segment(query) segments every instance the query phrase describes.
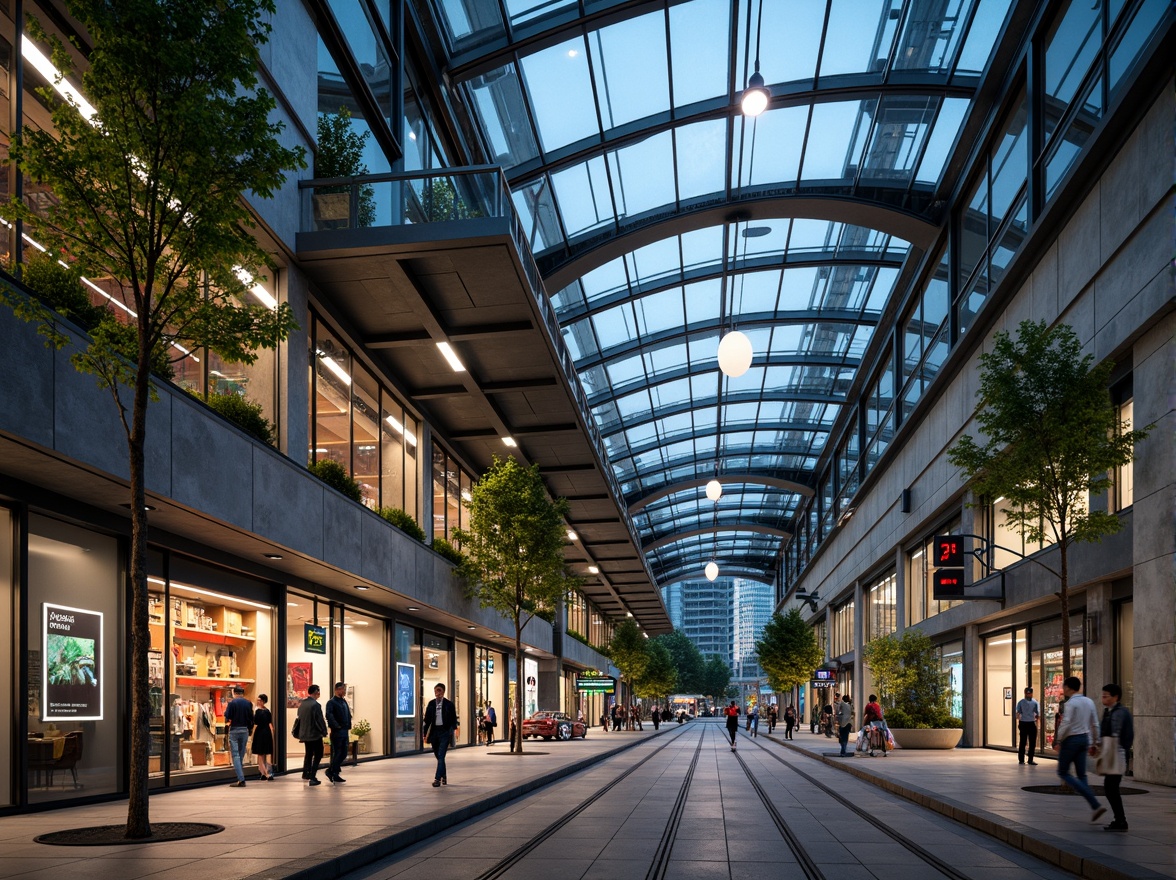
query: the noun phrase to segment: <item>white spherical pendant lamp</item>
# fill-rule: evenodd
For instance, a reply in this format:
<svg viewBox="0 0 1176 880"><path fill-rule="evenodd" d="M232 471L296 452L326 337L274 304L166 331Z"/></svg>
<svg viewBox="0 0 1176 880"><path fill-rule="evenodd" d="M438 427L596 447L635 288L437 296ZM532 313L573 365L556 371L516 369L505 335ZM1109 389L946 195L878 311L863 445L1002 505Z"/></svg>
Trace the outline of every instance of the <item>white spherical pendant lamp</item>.
<svg viewBox="0 0 1176 880"><path fill-rule="evenodd" d="M719 573L719 566L713 561L709 561L704 568L704 573L707 579L712 582L715 581Z"/></svg>
<svg viewBox="0 0 1176 880"><path fill-rule="evenodd" d="M723 374L733 379L743 375L750 367L753 357L752 346L747 336L739 331L732 331L724 336L720 342L718 349L718 360L720 368Z"/></svg>
<svg viewBox="0 0 1176 880"><path fill-rule="evenodd" d="M705 491L706 497L710 500L716 502L722 497L722 484L716 479L712 479L706 484Z"/></svg>

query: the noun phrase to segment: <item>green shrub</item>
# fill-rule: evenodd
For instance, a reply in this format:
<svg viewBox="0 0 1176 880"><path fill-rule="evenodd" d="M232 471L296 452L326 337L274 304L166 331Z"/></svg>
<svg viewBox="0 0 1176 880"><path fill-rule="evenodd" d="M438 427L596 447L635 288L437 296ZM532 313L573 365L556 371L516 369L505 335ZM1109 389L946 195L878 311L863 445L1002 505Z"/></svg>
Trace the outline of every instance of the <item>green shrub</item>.
<svg viewBox="0 0 1176 880"><path fill-rule="evenodd" d="M408 535L423 543L426 539L426 535L423 529L410 514L400 508L390 507L382 507L377 509L377 514Z"/></svg>
<svg viewBox="0 0 1176 880"><path fill-rule="evenodd" d="M264 416L261 404L250 401L244 395L229 392L210 394L205 402L211 408L227 420L262 442L272 446L274 440L273 424ZM200 397L199 393L193 396Z"/></svg>
<svg viewBox="0 0 1176 880"><path fill-rule="evenodd" d="M347 472L343 465L333 459L320 459L319 461L308 463L308 470L329 486L337 490L346 496L357 502L362 502L362 491L360 485Z"/></svg>
<svg viewBox="0 0 1176 880"><path fill-rule="evenodd" d="M447 560L457 565L461 563L463 559L462 553L447 540L440 537L435 537L432 542L432 549Z"/></svg>
<svg viewBox="0 0 1176 880"><path fill-rule="evenodd" d="M23 281L46 306L76 324L98 342L103 343L123 357L133 362L138 359L138 339L136 326L121 321L110 308L92 304L89 291L82 284L80 271L64 267L54 258L44 253L38 253L22 266L21 271ZM158 346L152 356L151 372L169 381L175 375L168 348Z"/></svg>
<svg viewBox="0 0 1176 880"><path fill-rule="evenodd" d="M889 726L899 728L926 728L963 727L960 719L952 717L949 710L951 696L948 673L943 670L940 649L920 630L910 629L900 635L889 635L872 640L863 647L863 659L871 671L884 711L884 716Z"/></svg>

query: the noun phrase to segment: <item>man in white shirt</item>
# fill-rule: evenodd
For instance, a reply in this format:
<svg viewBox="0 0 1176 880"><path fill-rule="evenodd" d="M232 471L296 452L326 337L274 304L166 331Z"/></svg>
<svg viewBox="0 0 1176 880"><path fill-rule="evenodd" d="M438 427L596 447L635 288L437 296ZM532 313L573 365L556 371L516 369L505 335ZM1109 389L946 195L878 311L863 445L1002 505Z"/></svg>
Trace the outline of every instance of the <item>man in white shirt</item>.
<svg viewBox="0 0 1176 880"><path fill-rule="evenodd" d="M1080 693L1082 685L1080 679L1072 676L1063 682L1063 693L1066 698L1064 713L1055 732L1055 743L1058 747L1058 775L1064 783L1083 796L1093 811L1091 821L1096 822L1106 811L1106 807L1101 806L1086 782L1086 758L1088 753L1094 754L1099 735L1099 724L1097 711L1092 701ZM1076 775L1069 775L1071 763L1075 768Z"/></svg>

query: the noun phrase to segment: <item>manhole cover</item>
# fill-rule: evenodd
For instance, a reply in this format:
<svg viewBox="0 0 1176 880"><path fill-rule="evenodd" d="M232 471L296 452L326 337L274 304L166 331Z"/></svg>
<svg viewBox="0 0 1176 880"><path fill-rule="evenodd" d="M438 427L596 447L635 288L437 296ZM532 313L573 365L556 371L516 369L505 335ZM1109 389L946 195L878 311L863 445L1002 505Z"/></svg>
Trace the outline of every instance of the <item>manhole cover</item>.
<svg viewBox="0 0 1176 880"><path fill-rule="evenodd" d="M148 838L129 839L125 836L126 824L99 826L65 830L44 834L33 839L37 843L62 846L91 846L128 844L128 845L189 839L218 833L224 830L224 826L207 823L183 822L157 822L151 824L152 836Z"/></svg>
<svg viewBox="0 0 1176 880"><path fill-rule="evenodd" d="M1036 785L1022 787L1022 791L1052 795L1078 795L1078 792L1066 786L1056 785ZM1136 795L1147 794L1146 790L1124 787L1120 787L1120 795ZM1090 788L1095 796L1105 796L1105 788L1100 785L1091 785Z"/></svg>

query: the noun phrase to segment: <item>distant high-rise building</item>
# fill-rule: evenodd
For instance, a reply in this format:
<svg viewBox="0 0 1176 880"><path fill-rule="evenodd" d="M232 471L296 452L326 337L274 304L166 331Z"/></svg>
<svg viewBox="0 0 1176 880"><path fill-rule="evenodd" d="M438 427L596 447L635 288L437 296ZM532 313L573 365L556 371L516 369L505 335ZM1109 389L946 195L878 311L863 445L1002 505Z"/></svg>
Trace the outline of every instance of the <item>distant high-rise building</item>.
<svg viewBox="0 0 1176 880"><path fill-rule="evenodd" d="M715 654L731 667L733 659L733 594L730 579L720 578L713 582L702 579L677 582L662 588L662 594L673 626L685 634L706 658Z"/></svg>
<svg viewBox="0 0 1176 880"><path fill-rule="evenodd" d="M732 591L733 607L732 631L733 635L733 657L732 672L736 679L760 678L763 674L756 653L755 644L772 614L774 593L771 585L748 579L734 578Z"/></svg>

